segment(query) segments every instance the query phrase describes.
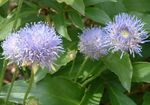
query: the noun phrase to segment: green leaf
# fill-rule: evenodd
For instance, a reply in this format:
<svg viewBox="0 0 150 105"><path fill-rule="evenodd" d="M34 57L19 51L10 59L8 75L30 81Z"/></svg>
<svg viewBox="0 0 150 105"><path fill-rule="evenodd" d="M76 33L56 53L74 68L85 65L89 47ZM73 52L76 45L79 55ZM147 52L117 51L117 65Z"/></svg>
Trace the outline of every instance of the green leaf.
<svg viewBox="0 0 150 105"><path fill-rule="evenodd" d="M137 62L133 64L133 71L134 69L133 74L133 81L136 82L145 82L150 83L150 63L146 62Z"/></svg>
<svg viewBox="0 0 150 105"><path fill-rule="evenodd" d="M45 78L46 74L47 76L48 71L45 69L40 67L37 71L34 77L34 82L38 82L44 78Z"/></svg>
<svg viewBox="0 0 150 105"><path fill-rule="evenodd" d="M7 2L9 1L7 0L0 0L0 7L6 3Z"/></svg>
<svg viewBox="0 0 150 105"><path fill-rule="evenodd" d="M112 84L107 87L109 87L108 91L109 89L109 97L112 105L136 105L136 103L124 94L118 89L116 88L118 87L116 87Z"/></svg>
<svg viewBox="0 0 150 105"><path fill-rule="evenodd" d="M97 79L93 82L92 83L86 91L86 92L82 100L80 105L99 105L100 102L103 95L104 88L103 83L99 78Z"/></svg>
<svg viewBox="0 0 150 105"><path fill-rule="evenodd" d="M150 105L150 92L146 92L144 95L143 101L144 99L144 101L142 105Z"/></svg>
<svg viewBox="0 0 150 105"><path fill-rule="evenodd" d="M72 22L76 27L81 29L82 30L84 26L82 22L81 16L77 13L75 11L71 11L67 14L69 14L69 17Z"/></svg>
<svg viewBox="0 0 150 105"><path fill-rule="evenodd" d="M144 23L147 23L144 25L144 29L150 32L150 19L149 21L150 15L148 14L143 14L141 17Z"/></svg>
<svg viewBox="0 0 150 105"><path fill-rule="evenodd" d="M35 99L37 99L41 105L50 105L48 104L55 105L79 105L81 99L83 95L83 91L80 86L66 79L58 77L52 77L49 75L47 75L44 79L38 82L37 84L33 84L32 90L31 91L29 95L31 97L35 97ZM9 101L17 103L22 103L24 95L26 91L27 87L27 83L23 81L16 81L12 90ZM0 94L0 98L5 98L7 94L8 89L10 85L6 85L3 89L1 93Z"/></svg>
<svg viewBox="0 0 150 105"><path fill-rule="evenodd" d="M103 59L104 62L107 68L113 72L118 76L120 81L121 81L121 83L126 90L130 91L131 83L131 82L133 71L132 65L129 57L128 54L125 54L121 60L120 58L120 54L118 53L114 53L116 54L110 54Z"/></svg>
<svg viewBox="0 0 150 105"><path fill-rule="evenodd" d="M111 17L122 12L128 12L126 10L126 6L125 8L123 1L125 0L117 0L117 2L103 2L96 5L96 7L97 7L103 10L108 14L110 15L108 16L112 16ZM109 8L108 9L108 7L109 7Z"/></svg>
<svg viewBox="0 0 150 105"><path fill-rule="evenodd" d="M69 35L68 34L67 28L65 23L64 20L65 22L64 15L62 14L58 14L53 17L55 28L56 26L56 29L60 35L61 35L67 39L71 41L71 39Z"/></svg>
<svg viewBox="0 0 150 105"><path fill-rule="evenodd" d="M56 0L61 3L64 2L68 5L69 5L73 8L79 12L80 12L83 16L85 12L85 8L83 0Z"/></svg>
<svg viewBox="0 0 150 105"><path fill-rule="evenodd" d="M86 6L98 4L98 3L111 1L112 2L117 2L117 0L84 0L84 2Z"/></svg>
<svg viewBox="0 0 150 105"><path fill-rule="evenodd" d="M56 1L57 0L35 0L36 4L37 2L39 6L40 5L42 7L47 7L52 8L52 12L54 10L55 11L59 11L59 12L64 10L64 6Z"/></svg>
<svg viewBox="0 0 150 105"><path fill-rule="evenodd" d="M110 21L111 21L110 17L105 13L106 12L98 8L94 7L88 7L90 8L86 8L85 13L86 16L96 22L104 24L109 22Z"/></svg>
<svg viewBox="0 0 150 105"><path fill-rule="evenodd" d="M146 12L150 11L150 10L149 6L150 2L149 0L123 0L123 2L128 10L129 11L133 11Z"/></svg>
<svg viewBox="0 0 150 105"><path fill-rule="evenodd" d="M76 57L73 62L68 63L65 67L60 68L60 70L53 75L55 76L59 76L65 78L69 78L67 79L74 80L76 78L77 78L81 81L79 82L85 82L83 83L87 82L85 83L89 82L90 77L91 78L97 78L105 69L103 62L99 60L100 61L95 61L88 59L85 64L82 70L78 75L77 77L77 72L79 71L81 66L84 61L84 56L78 53L76 56Z"/></svg>
<svg viewBox="0 0 150 105"><path fill-rule="evenodd" d="M67 51L59 57L55 63L57 64L53 66L55 67L51 69L55 70L53 71L56 71L63 66L67 65L67 63L68 63L74 59L76 55L77 52L74 50L69 50Z"/></svg>
<svg viewBox="0 0 150 105"><path fill-rule="evenodd" d="M15 20L7 19L5 19L2 23L1 21L0 27L1 25L0 30L0 40L2 40L7 37L10 32L12 31ZM21 23L21 19L18 19L17 26L18 27L19 27ZM3 27L2 28L2 26L3 26Z"/></svg>

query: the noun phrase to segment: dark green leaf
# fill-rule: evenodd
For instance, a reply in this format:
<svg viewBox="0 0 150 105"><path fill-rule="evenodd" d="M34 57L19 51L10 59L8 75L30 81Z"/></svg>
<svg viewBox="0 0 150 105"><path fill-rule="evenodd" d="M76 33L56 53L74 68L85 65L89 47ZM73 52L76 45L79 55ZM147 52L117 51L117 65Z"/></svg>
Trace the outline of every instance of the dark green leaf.
<svg viewBox="0 0 150 105"><path fill-rule="evenodd" d="M133 81L138 82L146 82L150 83L150 63L146 62L136 62L138 63L134 63L133 66L133 71L134 69L133 74Z"/></svg>
<svg viewBox="0 0 150 105"><path fill-rule="evenodd" d="M116 89L118 88L113 85L109 85L108 88L109 86L109 94L110 100L112 105L136 105L136 103L124 94L120 91L118 90L120 89Z"/></svg>
<svg viewBox="0 0 150 105"><path fill-rule="evenodd" d="M120 58L120 54L118 53L114 53L116 54L110 54L104 58L104 63L105 63L107 68L116 74L119 78L119 79L121 82L123 86L126 90L130 91L131 83L131 82L133 71L132 65L129 57L128 54L125 54L121 60Z"/></svg>
<svg viewBox="0 0 150 105"><path fill-rule="evenodd" d="M69 40L71 40L69 35L68 34L67 28L65 23L64 20L65 22L64 15L62 14L58 14L53 17L53 18L56 29L60 35L61 35Z"/></svg>
<svg viewBox="0 0 150 105"><path fill-rule="evenodd" d="M117 2L117 0L84 0L84 2L86 6L93 5L103 2L109 1L113 2Z"/></svg>
<svg viewBox="0 0 150 105"><path fill-rule="evenodd" d="M57 0L35 0L35 2L36 2L42 7L48 7L53 9L51 10L58 11L63 11L64 10L64 6L56 1Z"/></svg>
<svg viewBox="0 0 150 105"><path fill-rule="evenodd" d="M74 11L70 11L69 13L69 17L72 22L76 27L81 29L82 30L84 26L82 22L81 16L77 13Z"/></svg>
<svg viewBox="0 0 150 105"><path fill-rule="evenodd" d="M72 62L68 64L64 67L59 70L59 71L54 74L56 76L60 76L71 79L71 80L77 78L78 78L82 81L81 82L85 81L83 82L88 82L88 79L86 78L95 78L99 76L100 76L100 74L105 70L104 63L103 65L102 61L95 61L88 59L85 64L80 73L77 76L77 72L79 71L81 66L85 59L84 60L84 56L78 53L76 56L75 61Z"/></svg>
<svg viewBox="0 0 150 105"><path fill-rule="evenodd" d="M86 16L96 22L98 22L104 24L109 22L110 21L111 21L110 17L105 13L106 12L98 8L94 7L88 7L90 8L86 8L85 13Z"/></svg>
<svg viewBox="0 0 150 105"><path fill-rule="evenodd" d="M149 0L123 0L123 2L128 10L129 11L138 11L143 12L150 11L150 10L149 6L150 2Z"/></svg>
<svg viewBox="0 0 150 105"><path fill-rule="evenodd" d="M103 10L108 14L110 15L108 16L112 16L111 17L118 14L122 12L126 12L126 8L123 3L123 0L117 0L117 2L103 2L96 5L96 7L97 7ZM109 8L108 9L108 7L109 7Z"/></svg>
<svg viewBox="0 0 150 105"><path fill-rule="evenodd" d="M99 105L100 102L103 95L103 91L104 89L103 82L99 79L97 79L93 82L92 83L86 91L85 95L84 96L80 105Z"/></svg>
<svg viewBox="0 0 150 105"><path fill-rule="evenodd" d="M146 92L143 99L144 101L142 105L150 105L150 92Z"/></svg>
<svg viewBox="0 0 150 105"><path fill-rule="evenodd" d="M83 0L56 0L61 3L64 2L68 5L69 5L73 8L79 12L83 15L84 15L85 11L84 12L85 8Z"/></svg>

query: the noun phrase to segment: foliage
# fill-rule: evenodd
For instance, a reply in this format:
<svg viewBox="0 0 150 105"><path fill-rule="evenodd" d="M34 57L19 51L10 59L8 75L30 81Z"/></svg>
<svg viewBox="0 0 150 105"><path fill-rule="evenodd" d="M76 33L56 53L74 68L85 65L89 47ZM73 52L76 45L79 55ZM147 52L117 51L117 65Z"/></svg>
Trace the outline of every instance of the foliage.
<svg viewBox="0 0 150 105"><path fill-rule="evenodd" d="M22 27L27 23L33 22L44 21L51 25L55 27L58 34L62 36L63 42L63 46L65 51L55 63L57 64L52 66L52 70L48 71L44 68L39 68L35 74L33 83L27 100L26 101L26 105L150 105L150 60L150 55L149 51L150 47L150 41L142 45L142 57L138 56L138 55L134 58L127 53L120 60L120 52L110 53L103 57L98 60L93 60L86 58L83 54L79 53L78 48L79 36L83 29L87 27L96 26L105 26L109 21L113 20L113 17L118 14L124 12L135 15L145 22L144 29L150 34L150 0L0 0L0 41L2 42L7 36L11 31L18 30ZM12 88L10 95L8 98L9 102L8 101L7 105L19 105L23 104L24 96L28 87L30 74L31 74L30 67L23 68L19 67L17 77ZM4 105L10 88L12 84L6 83L8 84L3 85L0 94L0 105ZM2 68L5 68L3 63L5 63L4 59L0 59L1 74L3 74ZM0 75L1 77L1 82L4 75ZM2 49L0 52L2 53Z"/></svg>

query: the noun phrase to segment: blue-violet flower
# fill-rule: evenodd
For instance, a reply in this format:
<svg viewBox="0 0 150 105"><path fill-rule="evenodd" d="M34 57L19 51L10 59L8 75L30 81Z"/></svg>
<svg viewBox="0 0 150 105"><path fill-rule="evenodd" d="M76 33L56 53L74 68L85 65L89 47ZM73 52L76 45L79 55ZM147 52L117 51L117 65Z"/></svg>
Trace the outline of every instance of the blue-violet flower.
<svg viewBox="0 0 150 105"><path fill-rule="evenodd" d="M84 54L88 57L92 59L100 59L98 58L106 54L107 54L108 50L109 43L107 39L107 37L105 33L101 28L95 27L93 28L89 28L85 29L79 38L80 38L79 45L78 44L80 52Z"/></svg>
<svg viewBox="0 0 150 105"><path fill-rule="evenodd" d="M39 23L29 24L27 25L23 28L18 31L19 37L16 41L19 43L16 48L15 44L10 46L15 47L15 49L19 49L19 52L12 52L8 50L10 45L11 44L11 40L6 39L4 43L3 44L4 54L6 56L10 56L12 57L8 57L11 59L16 59L15 62L18 60L19 64L21 62L22 64L27 63L27 64L31 64L33 63L42 65L47 68L50 69L52 64L54 64L54 62L57 58L59 55L59 54L63 52L62 41L60 36L57 36L55 31L53 27L50 27L46 24L41 22L37 22ZM9 36L13 39L15 38L13 36ZM19 55L19 59L17 58L18 54ZM17 56L13 56L10 55L15 55Z"/></svg>
<svg viewBox="0 0 150 105"><path fill-rule="evenodd" d="M120 14L115 16L114 21L107 24L106 28L105 26L106 33L108 34L111 44L110 50L111 48L112 52L121 51L121 59L125 52L129 52L134 58L135 54L141 55L141 50L142 48L140 44L147 42L147 40L145 40L148 36L146 31L143 28L144 24L141 20L134 16L129 15L126 13L122 13Z"/></svg>

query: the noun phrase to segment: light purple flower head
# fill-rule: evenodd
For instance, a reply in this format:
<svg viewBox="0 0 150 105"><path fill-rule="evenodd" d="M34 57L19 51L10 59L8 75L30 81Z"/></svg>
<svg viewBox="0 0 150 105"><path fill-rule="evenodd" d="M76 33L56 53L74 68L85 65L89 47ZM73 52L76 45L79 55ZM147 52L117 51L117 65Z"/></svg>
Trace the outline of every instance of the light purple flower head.
<svg viewBox="0 0 150 105"><path fill-rule="evenodd" d="M114 21L107 24L107 26L105 28L106 32L109 36L110 42L111 42L110 44L112 45L110 49L112 49L112 52L121 51L121 59L125 52L129 52L134 58L135 54L135 53L141 55L141 50L142 48L140 44L147 42L147 40L145 40L148 36L146 31L143 28L144 24L141 20L134 16L129 15L126 13L122 13L120 14L115 16Z"/></svg>
<svg viewBox="0 0 150 105"><path fill-rule="evenodd" d="M30 64L35 63L41 65L42 65L47 68L50 69L52 64L54 64L54 62L57 58L59 55L59 54L63 52L62 41L60 36L57 36L55 31L53 27L50 27L46 24L41 22L37 22L39 23L28 24L23 28L18 31L18 33L20 38L21 39L17 40L19 44L17 47L19 50L19 52L18 52L21 58L21 63L25 63ZM10 46L7 44L3 48L4 50L8 50L6 48ZM4 53L4 55L10 55L14 52L7 52L9 53ZM10 41L6 39L5 43L8 42L6 43L11 43ZM14 47L15 47L15 45L11 45ZM19 61L20 63L20 60Z"/></svg>
<svg viewBox="0 0 150 105"><path fill-rule="evenodd" d="M80 37L79 46L78 44L80 52L84 54L88 57L92 59L98 59L102 56L107 54L108 50L109 43L107 39L107 37L105 33L101 28L95 27L93 28L88 28L84 30Z"/></svg>
<svg viewBox="0 0 150 105"><path fill-rule="evenodd" d="M11 63L15 62L19 64L20 61L22 56L20 53L20 42L21 38L18 33L10 33L7 38L3 41L2 46L3 50L3 54L1 55L4 55L6 59L9 59L10 60L10 64Z"/></svg>

